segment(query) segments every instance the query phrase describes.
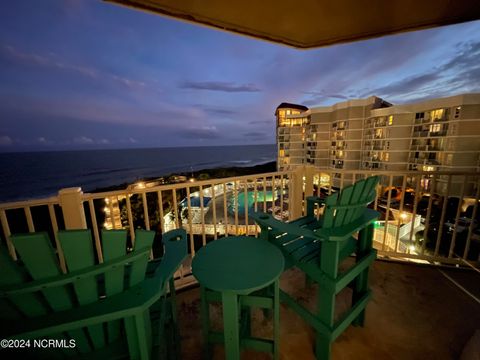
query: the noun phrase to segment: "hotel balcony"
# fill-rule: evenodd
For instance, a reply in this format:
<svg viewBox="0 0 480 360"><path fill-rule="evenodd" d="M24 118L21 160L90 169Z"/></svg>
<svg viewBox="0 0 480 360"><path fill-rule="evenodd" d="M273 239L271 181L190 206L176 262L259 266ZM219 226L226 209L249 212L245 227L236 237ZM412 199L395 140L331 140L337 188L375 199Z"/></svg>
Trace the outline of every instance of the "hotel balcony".
<svg viewBox="0 0 480 360"><path fill-rule="evenodd" d="M1 243L15 259L16 253L10 238L14 233L47 231L53 240L58 230L74 228L91 228L97 258L103 262L100 232L103 228L126 229L132 235L137 228L156 230L159 235L174 228L183 228L188 232L189 256L175 276L175 286L178 290L177 302L181 332L182 359L197 359L201 357L203 345L199 315L199 288L191 272L191 262L197 251L208 243L224 236L241 235L258 236L260 230L248 215L253 211L265 211L282 221L294 220L305 213L304 198L311 195L324 196L372 174L382 175L376 199L370 206L381 213L374 232L374 246L378 252L378 258L371 270L373 299L367 308L365 328L349 327L333 345L333 359L368 358L392 358L399 359L424 358L441 359L458 358L480 324L480 290L479 286L480 240L478 212L480 173L410 171L401 173L392 171L328 169L302 165L293 170L236 177L151 186L131 186L124 190L85 194L78 188L60 190L58 195L50 198L0 204ZM281 306L281 352L284 359L314 359L313 331L287 307ZM305 285L305 279L300 271L293 269L282 274L281 286L300 301L313 307L316 302L314 287ZM252 314L253 329L258 335L271 333L271 319L259 311ZM348 290L337 297L340 310L348 305L351 295ZM221 310L213 306L213 326L221 325ZM261 353L245 351L242 358L249 359L264 358ZM214 359L223 358L223 348L219 345L214 347ZM447 193L436 192L436 184L446 181ZM162 251L155 242L151 257L157 257ZM455 184L462 188L458 195L448 192ZM62 260L62 249L57 247L57 254ZM414 187L407 190L407 183Z"/></svg>

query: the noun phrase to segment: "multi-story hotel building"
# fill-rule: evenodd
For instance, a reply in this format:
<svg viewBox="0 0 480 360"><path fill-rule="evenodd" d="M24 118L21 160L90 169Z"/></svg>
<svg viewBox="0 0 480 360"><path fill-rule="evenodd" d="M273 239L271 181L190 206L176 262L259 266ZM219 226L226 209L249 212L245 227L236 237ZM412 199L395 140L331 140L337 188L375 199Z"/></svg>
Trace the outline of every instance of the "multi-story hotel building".
<svg viewBox="0 0 480 360"><path fill-rule="evenodd" d="M434 171L479 171L480 149L480 94L465 94L446 98L434 99L413 104L393 105L377 97L341 102L331 106L309 108L299 105L283 103L276 109L277 125L278 169L282 170L305 164L311 164L321 169L376 170L409 171L413 170ZM437 187L438 191L445 191L446 181L444 177L439 177Z"/></svg>

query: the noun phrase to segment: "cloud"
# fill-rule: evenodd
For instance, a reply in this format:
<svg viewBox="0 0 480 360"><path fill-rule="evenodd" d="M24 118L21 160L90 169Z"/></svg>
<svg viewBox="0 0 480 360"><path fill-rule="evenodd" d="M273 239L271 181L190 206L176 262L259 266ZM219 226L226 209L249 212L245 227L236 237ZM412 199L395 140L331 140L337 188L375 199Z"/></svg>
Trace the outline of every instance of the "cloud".
<svg viewBox="0 0 480 360"><path fill-rule="evenodd" d="M350 97L340 94L332 94L328 93L324 90L320 90L322 91L302 91L301 93L311 96L306 100L302 101L302 104L309 106L320 104L329 99L336 99L341 101L346 100Z"/></svg>
<svg viewBox="0 0 480 360"><path fill-rule="evenodd" d="M199 82L186 81L178 86L182 89L205 90L213 91L230 92L260 92L261 90L255 85L250 83L248 84L237 84L230 82L217 82L213 81Z"/></svg>
<svg viewBox="0 0 480 360"><path fill-rule="evenodd" d="M79 136L81 137L76 137L73 139L73 143L76 144L81 145L94 144L94 140L91 138L84 136Z"/></svg>
<svg viewBox="0 0 480 360"><path fill-rule="evenodd" d="M256 120L254 120L248 121L248 124L255 125L265 125L263 124L273 125L275 124L275 120L272 116L272 119Z"/></svg>
<svg viewBox="0 0 480 360"><path fill-rule="evenodd" d="M216 127L214 126L204 126L200 128L193 128L183 129L177 134L180 136L184 138L193 139L198 139L202 140L211 139L216 139L220 137L220 135Z"/></svg>
<svg viewBox="0 0 480 360"><path fill-rule="evenodd" d="M36 138L36 143L40 144L41 145L53 145L54 143L54 142L50 140L43 136L41 136Z"/></svg>
<svg viewBox="0 0 480 360"><path fill-rule="evenodd" d="M50 53L47 55L35 53L24 52L11 45L4 45L0 54L3 53L12 59L32 65L51 68L63 71L66 71L78 74L84 77L100 81L106 81L106 80L121 84L129 88L143 88L147 85L145 82L131 79L90 67L77 64L68 63L59 59L57 55Z"/></svg>
<svg viewBox="0 0 480 360"><path fill-rule="evenodd" d="M325 92L325 90L321 90L323 91L305 91L302 93L316 96L318 96L330 98L334 98L344 100L348 99L348 97L344 95L340 94L330 94Z"/></svg>
<svg viewBox="0 0 480 360"><path fill-rule="evenodd" d="M392 97L397 95L401 95L410 93L413 91L417 91L423 87L441 78L443 76L438 73L425 73L427 74L414 75L393 83L391 83L383 87L380 87L373 90L375 95L386 97ZM372 91L368 91L361 96L364 97L372 95Z"/></svg>
<svg viewBox="0 0 480 360"><path fill-rule="evenodd" d="M196 106L207 112L211 114L218 115L226 116L233 115L237 114L237 111L231 109L216 107L211 106L207 106L200 104L198 104L194 106Z"/></svg>
<svg viewBox="0 0 480 360"><path fill-rule="evenodd" d="M139 104L133 104L114 98L99 98L95 95L85 94L79 94L65 99L32 97L22 95L12 96L5 96L0 104L0 114L12 116L23 114L35 118L41 116L81 120L91 123L107 123L115 125L122 124L132 124L138 126L147 126L152 125L158 127L176 129L183 123L187 124L199 121L207 116L196 107L179 106L158 101L152 105L139 106ZM169 121L176 118L175 122Z"/></svg>
<svg viewBox="0 0 480 360"><path fill-rule="evenodd" d="M95 145L93 144L100 145L109 145L113 142L106 138L102 138L96 139L90 137L84 136L78 136L80 137L75 137L72 142L77 145ZM127 142L131 143L131 142L127 140Z"/></svg>
<svg viewBox="0 0 480 360"><path fill-rule="evenodd" d="M13 140L8 136L4 135L2 136L0 136L0 146L8 146L13 144Z"/></svg>
<svg viewBox="0 0 480 360"><path fill-rule="evenodd" d="M401 103L403 102L420 101L438 97L450 96L456 93L475 92L480 90L480 64L478 60L480 57L480 42L468 42L466 43L458 43L456 47L456 51L451 58L430 70L425 72L405 77L398 81L389 84L385 86L371 89L364 89L360 96L368 96L373 94L384 97L390 97L393 101Z"/></svg>

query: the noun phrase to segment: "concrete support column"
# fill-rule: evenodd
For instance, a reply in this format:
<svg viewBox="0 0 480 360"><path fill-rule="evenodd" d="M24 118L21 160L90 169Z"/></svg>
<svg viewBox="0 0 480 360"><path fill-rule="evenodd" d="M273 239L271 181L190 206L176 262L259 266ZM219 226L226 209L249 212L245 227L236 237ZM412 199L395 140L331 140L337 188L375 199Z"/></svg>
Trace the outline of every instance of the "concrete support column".
<svg viewBox="0 0 480 360"><path fill-rule="evenodd" d="M58 194L60 207L62 208L63 217L64 217L65 226L67 230L80 229L87 229L86 220L84 209L82 197L83 193L81 187L76 187L74 188L69 188L61 189Z"/></svg>

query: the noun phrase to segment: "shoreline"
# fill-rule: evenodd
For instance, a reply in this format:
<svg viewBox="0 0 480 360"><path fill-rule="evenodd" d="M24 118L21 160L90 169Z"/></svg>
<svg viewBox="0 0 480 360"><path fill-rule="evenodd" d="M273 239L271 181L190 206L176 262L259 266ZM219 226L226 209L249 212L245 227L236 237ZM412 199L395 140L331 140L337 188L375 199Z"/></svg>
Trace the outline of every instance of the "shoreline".
<svg viewBox="0 0 480 360"><path fill-rule="evenodd" d="M161 185L176 184L185 182L192 177L198 180L206 180L211 179L233 177L237 176L250 175L272 172L276 172L276 161L270 161L265 163L249 166L220 167L174 173L167 174L162 176L154 177L149 177L137 180L137 182L151 182L158 181ZM127 189L133 183L124 183L106 187L97 188L88 192L93 193L121 190ZM180 177L186 180L179 181Z"/></svg>

